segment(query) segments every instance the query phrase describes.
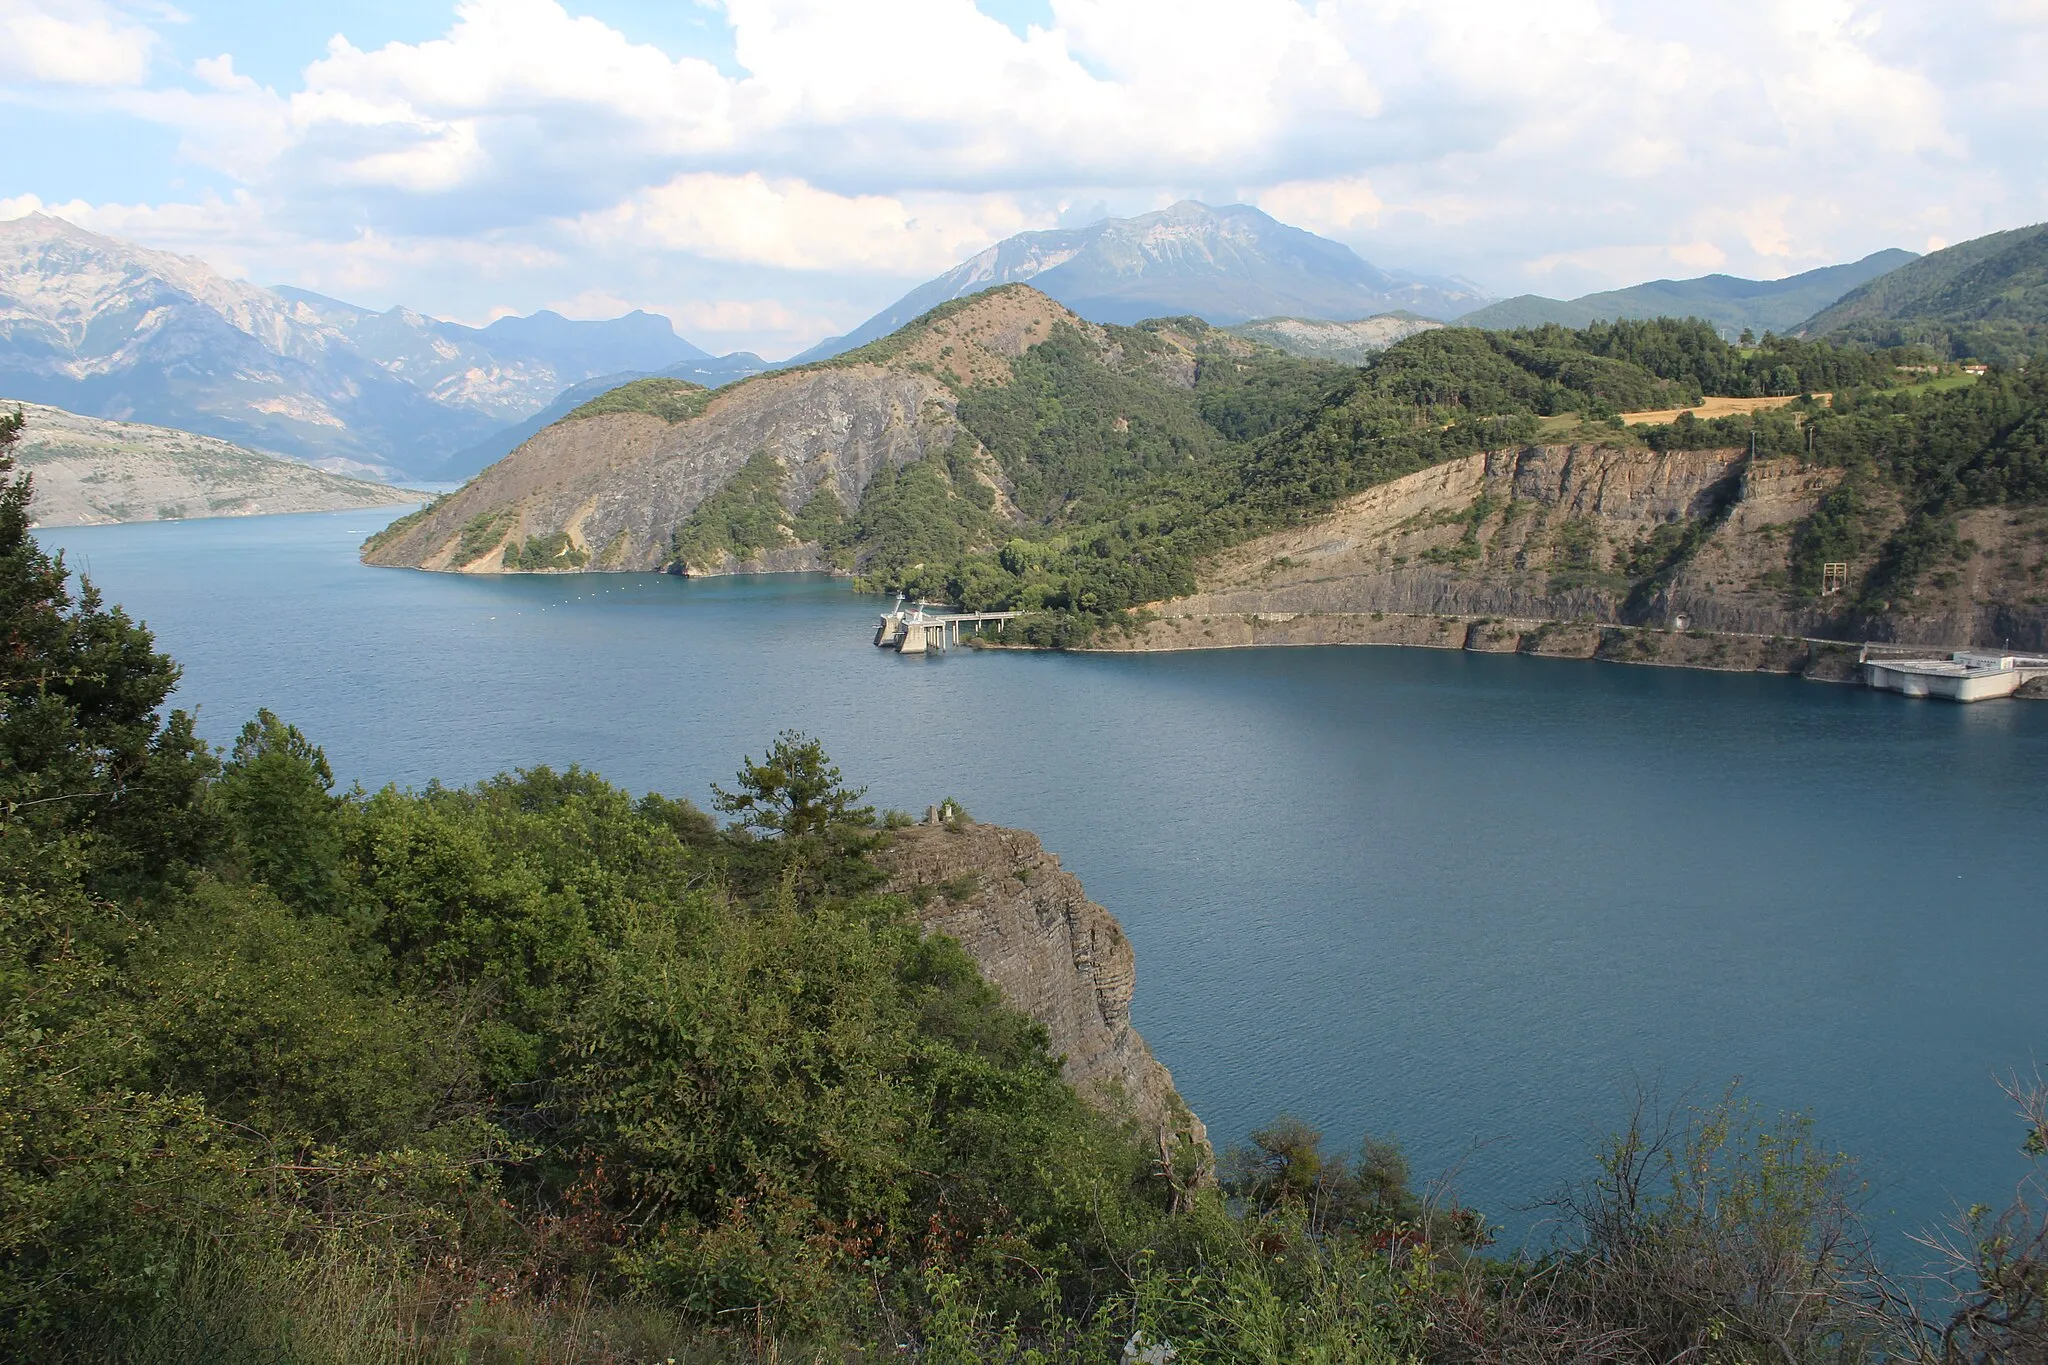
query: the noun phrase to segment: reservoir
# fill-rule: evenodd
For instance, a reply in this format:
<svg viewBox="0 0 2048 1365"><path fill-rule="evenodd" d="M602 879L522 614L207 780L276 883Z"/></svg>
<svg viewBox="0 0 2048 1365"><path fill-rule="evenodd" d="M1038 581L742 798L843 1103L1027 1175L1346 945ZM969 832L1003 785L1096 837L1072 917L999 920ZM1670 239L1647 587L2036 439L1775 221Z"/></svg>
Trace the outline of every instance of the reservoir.
<svg viewBox="0 0 2048 1365"><path fill-rule="evenodd" d="M812 732L876 804L917 811L952 796L979 819L1032 829L1124 924L1138 952L1136 1022L1221 1146L1285 1108L1350 1148L1364 1131L1401 1140L1419 1177L1454 1170L1458 1192L1520 1236L1541 1224L1531 1207L1567 1180L1592 1174L1591 1150L1641 1085L1710 1101L1735 1079L1763 1107L1808 1111L1825 1146L1857 1155L1875 1219L1896 1232L1976 1201L2002 1205L2023 1168L2021 1132L1993 1078L2048 1059L2048 702L2002 701L1960 707L1790 679L1422 650L1331 648L1135 656L955 651L921 659L871 647L878 602L821 576L698 581L650 575L469 578L360 567L355 548L387 516L362 512L70 529L39 534L154 632L185 669L178 698L217 744L265 705L322 743L343 785L466 783L514 766L581 764L624 786L697 799L786 727Z"/></svg>

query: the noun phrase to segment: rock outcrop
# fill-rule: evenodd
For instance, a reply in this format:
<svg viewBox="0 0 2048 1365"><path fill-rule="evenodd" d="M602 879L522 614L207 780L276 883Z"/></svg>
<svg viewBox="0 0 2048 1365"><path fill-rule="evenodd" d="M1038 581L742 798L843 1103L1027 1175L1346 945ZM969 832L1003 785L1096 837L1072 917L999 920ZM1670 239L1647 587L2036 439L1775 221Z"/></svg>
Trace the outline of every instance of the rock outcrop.
<svg viewBox="0 0 2048 1365"><path fill-rule="evenodd" d="M945 934L961 944L1009 1004L1046 1027L1053 1052L1063 1056L1063 1075L1079 1092L1112 1113L1130 1118L1165 1157L1192 1153L1205 1171L1211 1161L1205 1128L1176 1092L1170 1075L1129 1021L1136 979L1134 953L1115 917L1087 897L1081 883L1028 832L956 819L897 831L881 859L890 876L887 889L912 897L928 932Z"/></svg>
<svg viewBox="0 0 2048 1365"><path fill-rule="evenodd" d="M364 553L365 563L465 572L501 572L504 545L561 534L584 568L630 571L659 569L669 563L673 534L699 505L724 486L760 451L778 465L781 502L794 515L821 490L830 490L842 509L854 509L875 473L951 447L960 431L953 383L1008 382L1010 359L1048 336L1057 321L1097 331L1042 295L1019 286L992 291L872 351L837 362L757 377L722 388L698 415L671 424L649 413L619 412L565 419L544 430L413 523L377 540ZM724 568L821 567L816 554L792 543Z"/></svg>
<svg viewBox="0 0 2048 1365"><path fill-rule="evenodd" d="M1643 645L1620 645L1629 627L1754 637L1869 639L1920 645L2048 646L2048 598L2042 597L2042 546L2048 539L2048 509L1979 509L1961 518L1969 562L1930 576L1912 600L1877 620L1851 619L1845 611L1869 562L1853 566L1848 592L1829 600L1798 599L1787 590L1795 530L1842 478L1842 470L1786 457L1752 461L1742 449L1669 452L1581 445L1508 448L1457 459L1361 492L1321 520L1229 549L1203 572L1197 593L1149 608L1150 620L1130 636L1106 636L1106 648L1170 648L1338 640L1513 649L1506 637L1531 638L1542 623L1579 623L1588 656L1639 658ZM1722 647L1723 666L1805 670L1806 649ZM1666 661L1712 652L1676 645L1661 652Z"/></svg>

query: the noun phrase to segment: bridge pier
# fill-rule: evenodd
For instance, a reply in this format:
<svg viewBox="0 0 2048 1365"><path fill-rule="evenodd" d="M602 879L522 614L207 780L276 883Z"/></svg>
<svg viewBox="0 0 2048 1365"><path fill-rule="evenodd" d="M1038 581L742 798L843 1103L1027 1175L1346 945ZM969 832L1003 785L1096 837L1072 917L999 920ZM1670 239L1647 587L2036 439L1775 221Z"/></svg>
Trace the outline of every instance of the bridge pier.
<svg viewBox="0 0 2048 1365"><path fill-rule="evenodd" d="M921 605L909 611L898 609L884 614L878 623L874 639L876 647L895 649L902 653L919 654L942 653L963 640L962 626L971 623L979 636L985 624L993 623L1000 633L1017 612L981 612L926 616Z"/></svg>

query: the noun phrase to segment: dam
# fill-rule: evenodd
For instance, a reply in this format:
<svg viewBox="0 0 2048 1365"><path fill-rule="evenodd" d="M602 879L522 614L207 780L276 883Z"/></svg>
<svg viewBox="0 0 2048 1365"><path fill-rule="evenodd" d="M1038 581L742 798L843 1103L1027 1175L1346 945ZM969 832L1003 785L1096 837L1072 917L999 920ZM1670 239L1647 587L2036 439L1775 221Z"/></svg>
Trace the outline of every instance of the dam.
<svg viewBox="0 0 2048 1365"><path fill-rule="evenodd" d="M978 635L985 625L994 624L998 631L1019 612L984 612L932 613L925 610L929 603L913 603L907 608L900 597L896 607L880 617L873 641L878 648L890 648L906 654L944 653L950 645L960 643L963 626L972 625Z"/></svg>
<svg viewBox="0 0 2048 1365"><path fill-rule="evenodd" d="M2048 656L1957 649L1943 657L1862 659L1861 668L1866 685L1904 695L1968 702L2013 696L2029 683L2048 678Z"/></svg>

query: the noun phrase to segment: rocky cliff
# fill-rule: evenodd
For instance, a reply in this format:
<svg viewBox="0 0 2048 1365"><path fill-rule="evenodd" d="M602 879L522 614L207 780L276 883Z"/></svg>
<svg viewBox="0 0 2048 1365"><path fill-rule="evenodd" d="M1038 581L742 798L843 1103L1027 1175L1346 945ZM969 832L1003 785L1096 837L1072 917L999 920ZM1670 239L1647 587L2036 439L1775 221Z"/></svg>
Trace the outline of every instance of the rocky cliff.
<svg viewBox="0 0 2048 1365"><path fill-rule="evenodd" d="M504 548L560 536L558 566L651 571L669 563L673 535L694 510L762 453L773 462L782 509L793 519L821 491L830 491L841 509L854 509L875 473L951 447L959 433L957 385L1009 382L1009 360L1048 336L1058 321L1099 332L1036 291L1016 286L986 292L944 315L838 361L762 376L720 389L699 411L672 422L651 413L617 412L571 417L546 429L426 514L374 541L364 554L367 563L475 573L504 571ZM822 567L815 550L789 538L788 543L711 569L796 569Z"/></svg>
<svg viewBox="0 0 2048 1365"><path fill-rule="evenodd" d="M1292 317L1262 318L1224 328L1231 334L1262 343L1297 356L1351 365L1365 365L1376 355L1409 336L1445 325L1410 313L1387 313L1352 321L1338 321Z"/></svg>
<svg viewBox="0 0 2048 1365"><path fill-rule="evenodd" d="M1008 1002L1044 1026L1067 1080L1093 1102L1133 1120L1167 1157L1190 1148L1206 1170L1209 1158L1206 1130L1175 1090L1172 1078L1129 1022L1135 983L1135 956L1115 917L1087 897L1080 882L1028 832L956 820L899 831L883 856L891 890L914 898L928 932L942 933L960 942Z"/></svg>
<svg viewBox="0 0 2048 1365"><path fill-rule="evenodd" d="M1848 591L1833 599L1804 598L1788 591L1795 530L1841 478L1841 470L1786 457L1753 460L1737 449L1669 452L1581 445L1538 445L1474 454L1365 491L1314 523L1259 538L1226 552L1204 571L1195 595L1151 606L1149 623L1108 647L1179 648L1230 643L1372 641L1468 647L1470 622L1507 622L1477 638L1534 636L1542 622L1666 628L1772 637L1866 638L1929 645L2048 646L2047 508L1984 508L1961 519L1969 561L1931 577L1910 603L1880 619L1848 619L1838 605L1850 602L1867 563L1854 565ZM1542 652L1593 653L1602 647L1595 629L1569 646L1552 630ZM1727 666L1760 667L1744 652Z"/></svg>

